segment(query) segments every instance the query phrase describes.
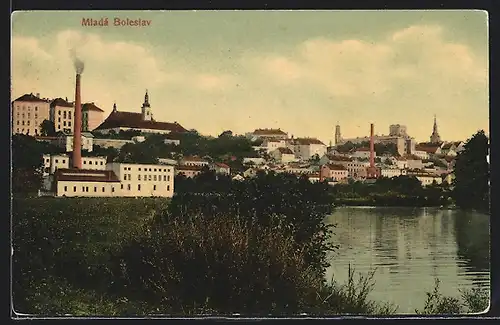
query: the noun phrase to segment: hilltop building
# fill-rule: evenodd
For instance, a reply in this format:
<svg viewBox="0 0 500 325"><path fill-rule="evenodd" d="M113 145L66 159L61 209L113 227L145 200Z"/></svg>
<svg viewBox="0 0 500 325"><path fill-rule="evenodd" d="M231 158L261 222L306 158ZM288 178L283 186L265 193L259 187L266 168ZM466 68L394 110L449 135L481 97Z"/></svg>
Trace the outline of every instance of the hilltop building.
<svg viewBox="0 0 500 325"><path fill-rule="evenodd" d="M264 128L266 129L257 129L252 132L246 133L246 137L250 139L255 140L263 138L268 138L284 140L288 138L288 134L280 129L270 129Z"/></svg>
<svg viewBox="0 0 500 325"><path fill-rule="evenodd" d="M55 131L58 132L71 133L74 121L74 104L69 102L67 99L57 98L50 103L50 119L54 124Z"/></svg>
<svg viewBox="0 0 500 325"><path fill-rule="evenodd" d="M104 120L104 111L100 108L93 102L89 103L82 104L82 132L90 132L97 128Z"/></svg>
<svg viewBox="0 0 500 325"><path fill-rule="evenodd" d="M26 94L16 99L12 103L12 134L25 134L34 136L41 135L41 123L45 120L49 120L50 116L50 101L45 98L40 98L40 94L35 95L31 94Z"/></svg>
<svg viewBox="0 0 500 325"><path fill-rule="evenodd" d="M149 100L148 92L146 92L141 109L141 113L118 111L117 109L116 102L113 106L113 110L110 114L94 131L104 134L108 134L112 132L118 133L123 130L124 131L132 130L141 132L142 133L154 133L167 134L172 132L181 133L188 132L181 125L176 122L172 123L168 122L159 122L154 119Z"/></svg>

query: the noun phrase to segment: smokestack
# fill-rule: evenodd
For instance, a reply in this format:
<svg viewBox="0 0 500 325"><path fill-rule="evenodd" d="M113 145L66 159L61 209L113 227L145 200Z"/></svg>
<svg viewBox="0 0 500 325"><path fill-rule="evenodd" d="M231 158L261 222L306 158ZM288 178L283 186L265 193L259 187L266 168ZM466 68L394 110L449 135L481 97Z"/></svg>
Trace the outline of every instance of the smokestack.
<svg viewBox="0 0 500 325"><path fill-rule="evenodd" d="M374 150L374 125L372 122L370 129L370 167L373 168L375 167L374 160L375 153Z"/></svg>
<svg viewBox="0 0 500 325"><path fill-rule="evenodd" d="M81 107L81 87L80 82L81 76L81 72L83 68L79 70L77 66L76 82L75 95L74 120L73 146L73 155L72 159L74 168L81 169L82 164L81 159L81 130L82 126ZM76 62L75 65L76 68Z"/></svg>

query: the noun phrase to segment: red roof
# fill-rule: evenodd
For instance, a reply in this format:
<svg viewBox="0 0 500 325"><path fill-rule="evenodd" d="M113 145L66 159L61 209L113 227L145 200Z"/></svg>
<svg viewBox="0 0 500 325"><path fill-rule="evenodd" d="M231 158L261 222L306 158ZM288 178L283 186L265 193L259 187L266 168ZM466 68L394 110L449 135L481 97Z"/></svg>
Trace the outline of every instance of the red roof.
<svg viewBox="0 0 500 325"><path fill-rule="evenodd" d="M183 158L182 157L182 161L191 161L202 162L206 162L206 160L202 158L195 156L187 156Z"/></svg>
<svg viewBox="0 0 500 325"><path fill-rule="evenodd" d="M63 107L73 107L75 106L71 103L70 103L64 99L60 98L57 98L53 100L50 105L52 107L58 106Z"/></svg>
<svg viewBox="0 0 500 325"><path fill-rule="evenodd" d="M331 170L346 170L346 168L344 166L335 164L326 164L328 165L323 165L323 168L325 168L325 167Z"/></svg>
<svg viewBox="0 0 500 325"><path fill-rule="evenodd" d="M15 101L36 102L47 102L49 101L40 98L36 96L31 93L32 94L26 94L16 99Z"/></svg>
<svg viewBox="0 0 500 325"><path fill-rule="evenodd" d="M230 168L229 166L223 163L215 163L215 165L221 168Z"/></svg>
<svg viewBox="0 0 500 325"><path fill-rule="evenodd" d="M109 129L115 128L124 127L139 129L166 130L173 132L177 132L181 133L188 132L180 124L176 123L163 122L151 121L146 121L142 119L142 114L140 113L127 112L113 111L106 119L103 123L96 128L96 130Z"/></svg>
<svg viewBox="0 0 500 325"><path fill-rule="evenodd" d="M86 103L82 105L82 111L89 111L104 112L101 108L97 107L93 102L91 103Z"/></svg>
<svg viewBox="0 0 500 325"><path fill-rule="evenodd" d="M297 138L294 140L295 144L304 145L308 145L315 144L324 145L324 143L317 139L313 138Z"/></svg>
<svg viewBox="0 0 500 325"><path fill-rule="evenodd" d="M120 182L120 181L114 172L110 170L95 170L73 169L57 169L55 173L55 181L64 181L87 182Z"/></svg>
<svg viewBox="0 0 500 325"><path fill-rule="evenodd" d="M287 135L285 132L279 129L269 129L265 128L267 129L257 129L252 133L255 135Z"/></svg>
<svg viewBox="0 0 500 325"><path fill-rule="evenodd" d="M441 146L417 146L416 149L418 151L425 151L425 152L434 154L440 147Z"/></svg>

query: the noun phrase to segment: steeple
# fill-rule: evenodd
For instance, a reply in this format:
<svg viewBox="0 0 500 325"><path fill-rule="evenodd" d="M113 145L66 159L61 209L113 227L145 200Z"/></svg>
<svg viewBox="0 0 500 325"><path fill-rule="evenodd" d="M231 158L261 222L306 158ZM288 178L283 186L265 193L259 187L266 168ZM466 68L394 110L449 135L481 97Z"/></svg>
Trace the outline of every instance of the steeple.
<svg viewBox="0 0 500 325"><path fill-rule="evenodd" d="M437 124L436 115L434 115L434 119L433 130L432 134L430 138L430 142L433 143L440 143L441 141L441 140L440 136L438 132L438 128Z"/></svg>
<svg viewBox="0 0 500 325"><path fill-rule="evenodd" d="M340 144L342 140L340 126L338 120L335 129L335 145L339 145Z"/></svg>
<svg viewBox="0 0 500 325"><path fill-rule="evenodd" d="M116 101L113 105L113 112L117 112L117 110Z"/></svg>
<svg viewBox="0 0 500 325"><path fill-rule="evenodd" d="M151 121L152 119L152 114L150 105L149 101L149 97L147 89L144 97L144 102L141 109L142 115L142 119L146 121Z"/></svg>

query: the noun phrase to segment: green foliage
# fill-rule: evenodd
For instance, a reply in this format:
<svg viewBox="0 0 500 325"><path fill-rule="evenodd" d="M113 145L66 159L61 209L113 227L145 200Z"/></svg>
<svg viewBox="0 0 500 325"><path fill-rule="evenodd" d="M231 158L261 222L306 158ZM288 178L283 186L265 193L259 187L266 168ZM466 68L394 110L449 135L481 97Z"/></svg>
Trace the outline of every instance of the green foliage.
<svg viewBox="0 0 500 325"><path fill-rule="evenodd" d="M487 308L489 304L489 295L487 291L481 288L478 288L474 290L461 290L461 298L445 296L441 293L439 288L440 282L436 277L434 289L430 292L427 292L427 297L424 308L421 310L415 309L416 314L442 315L462 314L484 312Z"/></svg>
<svg viewBox="0 0 500 325"><path fill-rule="evenodd" d="M33 137L27 135L17 134L12 136L12 191L17 194L21 193L25 194L36 193L41 186L42 180L42 155L46 153L59 153L63 151L60 148L45 142L38 141Z"/></svg>
<svg viewBox="0 0 500 325"><path fill-rule="evenodd" d="M479 131L468 140L465 145L463 150L457 156L454 170L455 178L453 182L454 188L453 195L458 206L464 209L476 209L482 211L489 211L490 204L489 185L489 180L490 174L489 169L489 165L486 159L489 148L488 139L483 131Z"/></svg>
<svg viewBox="0 0 500 325"><path fill-rule="evenodd" d="M55 126L54 122L49 120L42 120L44 121L40 124L41 134L43 136L54 136L56 135Z"/></svg>
<svg viewBox="0 0 500 325"><path fill-rule="evenodd" d="M118 133L113 130L106 134L96 131L92 132L93 136L97 138L105 138L116 139L129 140L136 136L142 135L141 134L141 132L136 130L120 130Z"/></svg>
<svg viewBox="0 0 500 325"><path fill-rule="evenodd" d="M170 214L188 218L194 215L199 215L209 218L214 218L226 215L237 216L246 222L255 223L264 226L268 226L277 218L284 218L291 226L290 231L293 235L298 245L307 246L308 252L308 261L321 273L327 264L324 259L327 250L334 249L326 239L331 235L331 227L324 224L323 218L333 211L333 198L328 192L329 186L325 183L312 183L305 177L298 178L294 175L284 173L276 174L259 172L256 177L242 181L232 181L223 177L216 180L214 174L206 173L201 174L192 180L181 178L176 178L176 194L173 199L170 208Z"/></svg>
<svg viewBox="0 0 500 325"><path fill-rule="evenodd" d="M394 156L399 156L399 153L397 149L397 145L394 143L386 143L388 144L380 143L374 143L374 149L377 156L381 156L387 154ZM370 141L364 141L356 144L349 141L341 145L339 145L335 148L340 152L348 152L354 149L365 148L370 148Z"/></svg>
<svg viewBox="0 0 500 325"><path fill-rule="evenodd" d="M403 175L391 178L382 177L372 184L352 181L347 184L338 184L331 188L330 191L337 204L360 205L395 206L444 206L450 204L449 200L450 194L448 189L444 186L437 185L423 187L417 178L410 176Z"/></svg>
<svg viewBox="0 0 500 325"><path fill-rule="evenodd" d="M27 305L29 289L38 285L49 276L61 278L80 289L107 290L114 281L114 276L110 269L112 257L121 250L122 245L138 234L144 222L154 213L164 210L168 201L164 199L84 198L77 199L61 198L13 198L13 205L13 276L14 304L17 310L23 312L32 312L33 306Z"/></svg>

